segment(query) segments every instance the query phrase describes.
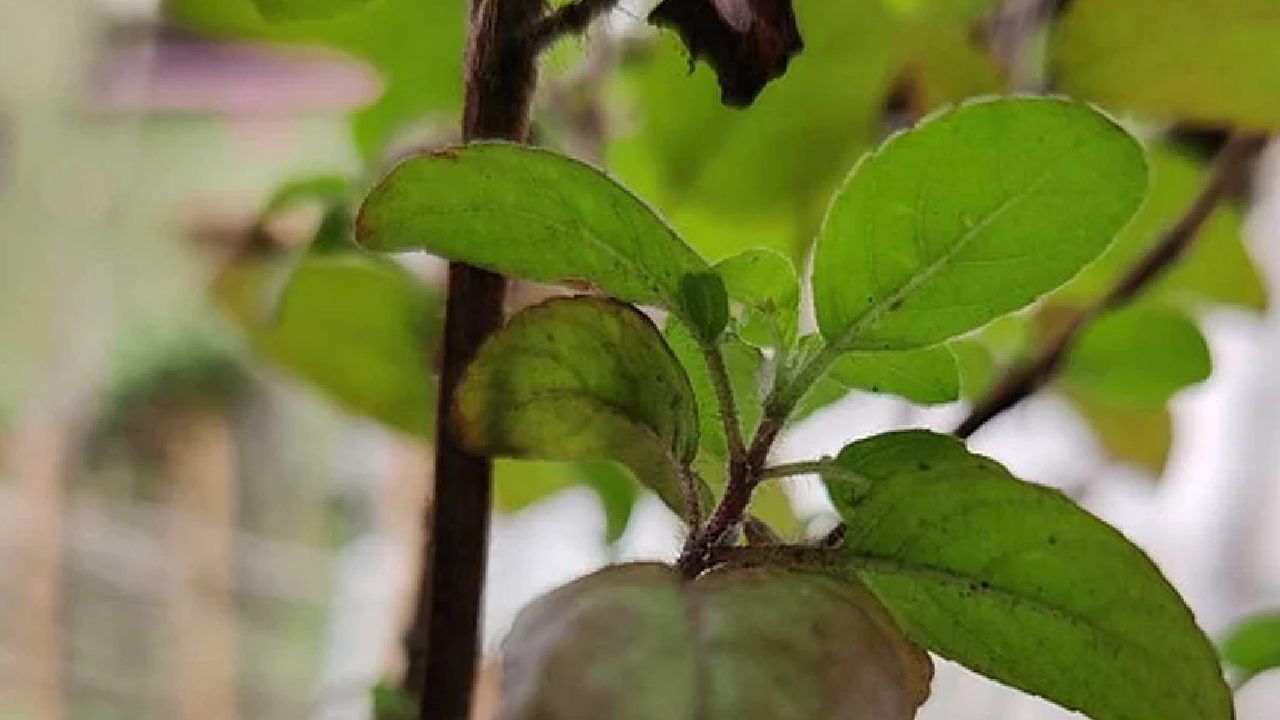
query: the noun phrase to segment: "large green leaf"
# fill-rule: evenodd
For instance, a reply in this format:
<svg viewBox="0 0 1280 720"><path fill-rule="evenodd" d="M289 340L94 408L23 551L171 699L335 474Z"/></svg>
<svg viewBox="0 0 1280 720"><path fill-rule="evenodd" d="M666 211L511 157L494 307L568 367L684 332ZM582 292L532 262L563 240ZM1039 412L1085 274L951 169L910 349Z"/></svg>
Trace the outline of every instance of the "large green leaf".
<svg viewBox="0 0 1280 720"><path fill-rule="evenodd" d="M292 271L272 261L257 261L233 267L217 283L221 305L239 326L256 349L284 369L312 383L347 409L376 419L404 432L430 439L434 428L435 388L431 358L439 330L441 310L439 298L395 263L379 258L347 254L303 258Z"/></svg>
<svg viewBox="0 0 1280 720"><path fill-rule="evenodd" d="M1104 250L1138 207L1145 192L1146 168L1141 148L1122 128L1088 106L1052 98L1014 98L971 103L938 115L897 136L860 162L830 208L816 251L813 284L819 327L828 341L840 349L863 350L906 349L930 345L971 330L1027 304L1065 282Z"/></svg>
<svg viewBox="0 0 1280 720"><path fill-rule="evenodd" d="M461 63L465 33L465 0L322 0L316 5L361 4L360 9L337 17L275 24L261 17L252 0L165 0L166 11L177 24L216 38L261 40L295 45L324 47L342 51L371 64L383 78L384 90L376 102L356 112L352 122L357 145L366 158L377 160L387 139L410 123L434 111L452 117L461 105ZM277 4L299 6L306 0L274 0Z"/></svg>
<svg viewBox="0 0 1280 720"><path fill-rule="evenodd" d="M1194 243L1172 268L1144 289L1143 300L1188 307L1219 303L1260 310L1267 307L1267 291L1260 272L1251 259L1244 245L1241 210L1232 203L1217 208L1198 233ZM1199 192L1206 171L1202 163L1166 147L1157 147L1147 154L1151 169L1151 182L1147 198L1133 220L1120 234L1112 248L1054 295L1055 300L1076 304L1092 302L1117 282L1159 238L1164 231L1181 217Z"/></svg>
<svg viewBox="0 0 1280 720"><path fill-rule="evenodd" d="M1195 322L1177 310L1132 307L1106 314L1090 323L1070 350L1066 358L1061 379L1074 392L1104 403L1121 407L1161 407L1179 390L1209 378L1212 366L1208 347Z"/></svg>
<svg viewBox="0 0 1280 720"><path fill-rule="evenodd" d="M905 632L917 642L980 673L1100 720L1228 720L1234 713L1213 649L1182 600L1143 552L1057 491L1019 481L991 459L969 453L957 439L920 430L880 435L845 447L836 461L839 471L827 476L828 490L848 529L842 552L850 567L888 607Z"/></svg>
<svg viewBox="0 0 1280 720"><path fill-rule="evenodd" d="M542 596L520 613L505 644L502 688L504 715L508 720L733 720L909 720L927 695L932 666L928 656L904 639L878 602L863 587L815 574L765 568L716 572L686 583L670 568L653 563L610 567Z"/></svg>
<svg viewBox="0 0 1280 720"><path fill-rule="evenodd" d="M1221 651L1223 659L1229 664L1243 671L1250 676L1280 668L1280 612L1271 612L1257 615L1244 620L1231 629L1223 641Z"/></svg>
<svg viewBox="0 0 1280 720"><path fill-rule="evenodd" d="M552 299L515 315L505 327L487 340L460 382L455 410L464 444L473 452L506 457L548 460L615 460L626 465L673 508L683 507L681 479L698 448L698 414L690 381L650 320L635 309L611 300L581 297Z"/></svg>
<svg viewBox="0 0 1280 720"><path fill-rule="evenodd" d="M1061 88L1070 94L1102 102L1119 109L1136 111L1157 118L1262 129L1280 129L1280 75L1273 70L1280 65L1280 5L1272 0L1076 0L1059 23L1053 42L1052 66Z"/></svg>
<svg viewBox="0 0 1280 720"><path fill-rule="evenodd" d="M478 143L419 155L399 165L367 197L357 222L357 237L365 246L382 251L418 249L522 278L544 282L589 283L618 298L638 303L657 304L679 312L694 328L706 325L702 318L727 315L715 312L707 304L725 301L722 287L719 296L704 292L711 267L690 248L643 202L594 167L551 152L507 143Z"/></svg>

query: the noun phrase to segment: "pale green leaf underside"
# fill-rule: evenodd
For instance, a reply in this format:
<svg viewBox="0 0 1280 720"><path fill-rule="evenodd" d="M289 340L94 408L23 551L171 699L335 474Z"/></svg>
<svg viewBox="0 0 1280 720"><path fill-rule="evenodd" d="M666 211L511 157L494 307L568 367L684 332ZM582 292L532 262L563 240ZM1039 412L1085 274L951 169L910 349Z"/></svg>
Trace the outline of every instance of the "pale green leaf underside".
<svg viewBox="0 0 1280 720"><path fill-rule="evenodd" d="M1178 120L1255 129L1280 129L1280 53L1280 4L1272 0L1081 0L1072 3L1053 37L1051 61L1054 75L1064 92L1164 120Z"/></svg>
<svg viewBox="0 0 1280 720"><path fill-rule="evenodd" d="M288 276L277 263L257 262L235 267L220 279L217 291L222 305L245 333L256 349L286 370L312 383L347 409L381 421L396 429L421 437L431 437L434 425L435 385L429 360L440 323L440 304L432 292L397 265L384 259L349 255L304 258Z"/></svg>
<svg viewBox="0 0 1280 720"><path fill-rule="evenodd" d="M1143 200L1147 173L1141 147L1119 126L1087 105L1054 98L1010 98L975 102L944 112L887 141L880 149L862 159L834 200L819 238L814 264L814 296L820 330L830 343L842 349L879 350L921 348L962 334L1023 306L1065 282L1104 250Z"/></svg>
<svg viewBox="0 0 1280 720"><path fill-rule="evenodd" d="M648 317L622 303L596 298L557 298L522 311L486 342L460 384L455 408L464 444L474 453L542 460L615 460L624 464L675 509L683 506L680 481L682 468L694 459L698 442L698 416L693 392L681 367Z"/></svg>
<svg viewBox="0 0 1280 720"><path fill-rule="evenodd" d="M367 247L381 251L421 250L516 277L541 282L592 285L617 298L641 304L655 304L674 310L687 320L695 317L681 291L687 276L711 272L710 266L676 235L647 205L600 171L584 163L548 151L507 143L476 143L464 147L439 150L409 159L398 166L367 197L357 224L357 239ZM695 316L706 317L710 312L704 307Z"/></svg>
<svg viewBox="0 0 1280 720"><path fill-rule="evenodd" d="M1075 392L1097 401L1120 407L1141 408L1160 408L1179 390L1207 379L1213 369L1207 343L1193 320L1179 311L1139 306L1112 312L1090 323L1070 350L1063 368L1062 381Z"/></svg>
<svg viewBox="0 0 1280 720"><path fill-rule="evenodd" d="M756 345L771 347L784 347L794 339L797 333L800 289L794 266L784 255L769 249L752 249L720 261L715 266L715 270L723 280L729 297L740 305L739 332L743 338Z"/></svg>
<svg viewBox="0 0 1280 720"><path fill-rule="evenodd" d="M847 446L836 461L843 472L864 482L828 478L828 491L849 528L843 549L852 568L883 601L910 637L932 650L992 678L1082 712L1097 720L1226 720L1232 717L1231 701L1212 648L1182 600L1144 553L1112 528L1083 511L1058 492L1019 481L994 461L969 453L958 440L924 431L885 434Z"/></svg>
<svg viewBox="0 0 1280 720"><path fill-rule="evenodd" d="M651 563L609 567L558 589L532 603L518 616L504 648L503 689L504 718L511 720L777 720L909 720L926 697L932 669L929 657L904 638L880 605L862 585L816 574L767 568L715 572L684 583L671 568Z"/></svg>

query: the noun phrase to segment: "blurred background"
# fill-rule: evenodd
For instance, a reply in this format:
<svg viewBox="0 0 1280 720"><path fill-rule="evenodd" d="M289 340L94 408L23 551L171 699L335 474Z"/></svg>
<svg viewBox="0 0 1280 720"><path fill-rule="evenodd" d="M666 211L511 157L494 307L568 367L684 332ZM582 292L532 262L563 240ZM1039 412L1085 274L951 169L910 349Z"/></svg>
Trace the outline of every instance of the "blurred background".
<svg viewBox="0 0 1280 720"><path fill-rule="evenodd" d="M402 637L415 591L422 519L430 502L434 348L442 305L442 265L422 256L394 263L361 256L350 242L350 222L362 192L404 153L456 140L465 9L461 0L370 0L353 14L268 21L251 0L5 0L0 7L0 720L372 718L376 684L399 682ZM1210 156L1231 129L1280 129L1280 6L1270 0L1006 0L797 0L806 49L749 111L724 109L708 69L692 66L675 38L650 31L642 20L654 2L627 0L584 38L563 42L546 59L534 122L538 142L601 164L658 206L709 259L767 245L803 264L828 195L866 147L942 105L991 92L1061 92L1100 102L1148 144L1154 181L1148 202L1109 256L1029 313L956 343L969 398L1005 366L1033 351L1055 319L1095 298L1191 202ZM1191 254L1130 311L1132 327L1163 321L1190 335L1189 350L1127 332L1093 342L1046 392L994 421L972 443L1025 478L1062 488L1149 551L1216 639L1243 616L1280 606L1280 323L1268 302L1280 276L1280 148L1259 157L1246 190L1216 213ZM485 650L495 654L516 611L536 595L612 560L674 557L681 541L677 519L613 465L500 462L484 618ZM851 438L900 426L953 427L964 403L927 407L890 395L843 391L825 399L781 444L779 460L804 460L836 451ZM924 719L1048 719L1071 715L943 663ZM759 512L792 537L822 535L835 521L819 484L802 478L762 496ZM1280 676L1253 679L1237 696L1242 720L1280 718ZM1192 368L1151 392L1125 392L1172 365ZM492 670L485 670L478 714L491 716ZM550 290L520 285L510 303L524 304Z"/></svg>

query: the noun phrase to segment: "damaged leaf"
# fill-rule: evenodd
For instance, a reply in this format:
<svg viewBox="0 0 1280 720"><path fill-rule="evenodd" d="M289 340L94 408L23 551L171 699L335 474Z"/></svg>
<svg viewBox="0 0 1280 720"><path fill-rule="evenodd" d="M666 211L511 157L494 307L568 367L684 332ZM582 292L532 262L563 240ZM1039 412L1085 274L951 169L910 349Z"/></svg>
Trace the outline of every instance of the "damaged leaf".
<svg viewBox="0 0 1280 720"><path fill-rule="evenodd" d="M648 17L652 25L674 29L680 36L693 60L704 58L716 73L724 104L737 107L749 106L768 82L783 75L791 58L803 48L791 0L664 0Z"/></svg>

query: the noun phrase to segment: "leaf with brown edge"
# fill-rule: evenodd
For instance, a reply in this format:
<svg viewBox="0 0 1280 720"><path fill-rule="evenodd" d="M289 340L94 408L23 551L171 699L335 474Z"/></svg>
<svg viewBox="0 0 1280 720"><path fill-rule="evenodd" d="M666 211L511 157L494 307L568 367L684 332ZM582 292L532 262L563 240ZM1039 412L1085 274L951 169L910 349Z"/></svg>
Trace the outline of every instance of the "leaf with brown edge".
<svg viewBox="0 0 1280 720"><path fill-rule="evenodd" d="M717 74L723 104L738 107L750 106L768 82L784 74L791 58L804 48L791 0L665 0L649 14L649 22L655 26L671 28L679 34L693 59L704 58Z"/></svg>
<svg viewBox="0 0 1280 720"><path fill-rule="evenodd" d="M776 567L716 571L686 583L668 566L647 563L612 566L566 585L533 602L517 617L504 649L502 720L811 720L910 720L927 696L933 667L928 655L904 637L880 602L859 581Z"/></svg>

